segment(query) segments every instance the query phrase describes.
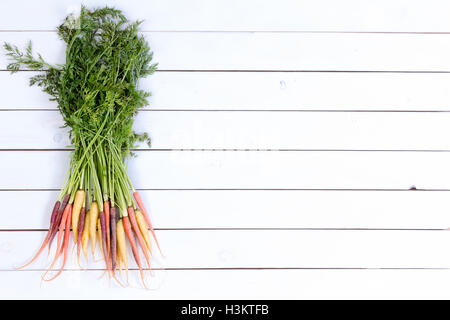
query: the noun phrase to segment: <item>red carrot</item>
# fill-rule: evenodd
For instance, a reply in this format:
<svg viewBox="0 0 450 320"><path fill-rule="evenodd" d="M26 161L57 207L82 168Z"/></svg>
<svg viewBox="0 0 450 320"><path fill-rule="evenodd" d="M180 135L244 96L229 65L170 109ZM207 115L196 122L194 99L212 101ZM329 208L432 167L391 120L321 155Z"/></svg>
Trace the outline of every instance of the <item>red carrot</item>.
<svg viewBox="0 0 450 320"><path fill-rule="evenodd" d="M139 207L143 213L146 221L154 239L155 239L156 244L161 254L162 254L162 252L157 239L148 214L144 206L142 199L140 195L136 190L135 192L133 192L134 199L135 199Z"/></svg>
<svg viewBox="0 0 450 320"><path fill-rule="evenodd" d="M60 201L56 201L53 209L50 222L50 226L45 238L38 251L29 262L20 267L16 268L18 270L23 268L29 265L35 261L39 256L42 252L46 246L48 242L50 237L51 231L55 223L56 217L59 209L60 203Z"/></svg>
<svg viewBox="0 0 450 320"><path fill-rule="evenodd" d="M139 268L140 273L143 284L145 286L144 276L138 251L134 236L131 229L129 218L125 215L122 220L123 220L123 224L125 232L129 240L130 244L131 245L134 258Z"/></svg>

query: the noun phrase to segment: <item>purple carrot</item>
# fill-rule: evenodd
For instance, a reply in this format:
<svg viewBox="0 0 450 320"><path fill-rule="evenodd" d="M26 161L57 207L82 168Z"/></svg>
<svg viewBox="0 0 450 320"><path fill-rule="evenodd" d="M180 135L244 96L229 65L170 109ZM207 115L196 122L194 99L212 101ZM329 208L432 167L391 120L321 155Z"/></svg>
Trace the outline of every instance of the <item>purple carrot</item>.
<svg viewBox="0 0 450 320"><path fill-rule="evenodd" d="M64 211L66 207L70 197L70 194L66 194L64 197L60 207L58 213L55 218L55 222L49 236L49 242L48 247L49 245L49 250L50 252L52 242L58 230L59 225L61 221L63 214Z"/></svg>
<svg viewBox="0 0 450 320"><path fill-rule="evenodd" d="M56 201L53 209L50 221L50 225L49 230L50 231L56 219L57 214L59 210L60 204L60 200Z"/></svg>
<svg viewBox="0 0 450 320"><path fill-rule="evenodd" d="M117 217L116 216L116 207L112 206L110 210L110 223L111 233L110 237L111 245L110 243L111 253L111 266L113 273L115 270L116 266L116 262L117 256L116 258L117 253L116 226Z"/></svg>
<svg viewBox="0 0 450 320"><path fill-rule="evenodd" d="M99 241L102 241L102 247L105 261L108 271L110 266L108 259L107 247L106 234L106 226L105 215L104 211L101 211L99 214L100 224L102 236L102 239L99 239Z"/></svg>
<svg viewBox="0 0 450 320"><path fill-rule="evenodd" d="M86 215L85 207L83 207L81 208L80 217L78 223L78 228L77 247L77 258L78 260L80 255L81 241L82 233L84 229L85 219L85 213Z"/></svg>
<svg viewBox="0 0 450 320"><path fill-rule="evenodd" d="M57 214L59 208L60 202L56 201L53 209L50 221L49 231L48 231L44 240L40 248L33 258L23 266L16 268L17 269L21 269L27 266L37 259L45 247L48 243L50 237L51 231L55 222L55 218Z"/></svg>

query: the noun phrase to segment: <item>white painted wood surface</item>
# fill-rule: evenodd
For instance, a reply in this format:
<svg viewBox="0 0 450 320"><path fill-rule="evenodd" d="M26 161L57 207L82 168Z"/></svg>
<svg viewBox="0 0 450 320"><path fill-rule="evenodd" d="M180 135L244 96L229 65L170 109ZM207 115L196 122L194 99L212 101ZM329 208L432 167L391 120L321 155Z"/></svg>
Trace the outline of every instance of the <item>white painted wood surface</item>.
<svg viewBox="0 0 450 320"><path fill-rule="evenodd" d="M16 272L13 268L26 260L38 246L48 225L49 213L68 166L67 132L53 102L37 88L28 88L28 78L36 73L24 70L12 76L5 69L7 62L0 49L0 202L4 204L0 228L0 298L118 298L122 299L301 298L449 298L450 242L450 171L449 119L450 104L450 34L449 3L443 0L386 1L327 0L275 1L108 1L125 11L131 18L147 20L143 26L161 70L141 83L143 88L152 91L151 105L137 115L135 129L150 132L153 147L142 146L130 163L129 174L147 203L166 257L158 257L150 291L137 289L137 271L130 271L132 288L123 289L101 277L101 263L92 263L82 272L73 259L59 279L41 286L40 277L45 266L45 256L27 270ZM79 1L44 0L34 3L20 0L0 2L0 40L22 45L31 39L37 51L54 63L64 62L64 49L54 30L62 17L78 8ZM103 5L102 1L82 1L88 5Z"/></svg>

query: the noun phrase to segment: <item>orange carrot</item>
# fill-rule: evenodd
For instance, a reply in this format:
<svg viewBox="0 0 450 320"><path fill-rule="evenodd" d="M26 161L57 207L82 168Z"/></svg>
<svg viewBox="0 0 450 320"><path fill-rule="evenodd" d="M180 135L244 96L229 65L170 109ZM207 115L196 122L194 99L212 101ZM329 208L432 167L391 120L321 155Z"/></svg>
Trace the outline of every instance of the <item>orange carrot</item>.
<svg viewBox="0 0 450 320"><path fill-rule="evenodd" d="M45 277L45 276L53 267L60 255L63 251L64 247L64 243L60 244L60 237L59 235L63 232L65 232L64 240L66 239L66 235L70 234L70 219L67 219L69 215L71 216L72 209L72 205L70 204L68 205L67 205L60 223L58 234L58 239L57 247L55 256L50 266L46 271L42 277L43 281ZM64 229L64 231L63 230L64 226L68 226L67 225L69 226Z"/></svg>
<svg viewBox="0 0 450 320"><path fill-rule="evenodd" d="M126 234L130 243L135 260L139 268L141 279L143 283L144 287L146 287L142 268L140 259L137 247L131 228L130 222L128 216L124 216L122 220L123 220L123 226Z"/></svg>
<svg viewBox="0 0 450 320"><path fill-rule="evenodd" d="M64 252L64 255L63 262L57 274L52 277L49 279L42 279L45 281L51 281L57 277L61 274L65 266L67 259L69 241L70 231L70 227L72 215L72 205L69 205L70 209L69 208L65 223L65 229L63 247L60 252Z"/></svg>
<svg viewBox="0 0 450 320"><path fill-rule="evenodd" d="M145 242L142 235L141 234L139 227L136 220L135 213L133 207L129 206L131 207L128 207L128 213L129 219L133 228L134 232L138 238L138 242L144 254L149 269L151 269L150 265L149 256Z"/></svg>
<svg viewBox="0 0 450 320"><path fill-rule="evenodd" d="M134 193L133 191L133 195L139 207L143 213L146 221L155 241L159 251L162 254L161 248L160 247L155 233L148 214L147 211L144 206L142 199L140 195L136 190Z"/></svg>
<svg viewBox="0 0 450 320"><path fill-rule="evenodd" d="M57 249L55 258L59 257L62 251L62 244L61 242L63 233L62 231L66 223L67 217L72 208L72 204L68 204L65 209L63 214L59 228L58 236L57 241Z"/></svg>
<svg viewBox="0 0 450 320"><path fill-rule="evenodd" d="M56 217L54 227L51 231L51 233L49 237L49 242L48 247L49 253L51 248L52 242L55 236L58 231L58 228L60 224L61 218L62 220L63 213L66 207L70 197L70 195L69 193L65 195L60 206L59 207L58 213Z"/></svg>

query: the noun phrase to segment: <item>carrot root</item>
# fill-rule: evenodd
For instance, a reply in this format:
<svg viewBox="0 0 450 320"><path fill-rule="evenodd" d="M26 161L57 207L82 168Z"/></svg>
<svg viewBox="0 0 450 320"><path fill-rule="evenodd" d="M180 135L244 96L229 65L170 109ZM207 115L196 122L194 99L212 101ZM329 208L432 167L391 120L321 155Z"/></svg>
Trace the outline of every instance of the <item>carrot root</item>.
<svg viewBox="0 0 450 320"><path fill-rule="evenodd" d="M145 219L151 232L159 251L161 254L162 256L163 254L158 241L154 230L149 217L147 210L146 210L141 197L139 193L136 191L134 192L133 193L134 199L135 199L139 207L143 213Z"/></svg>

